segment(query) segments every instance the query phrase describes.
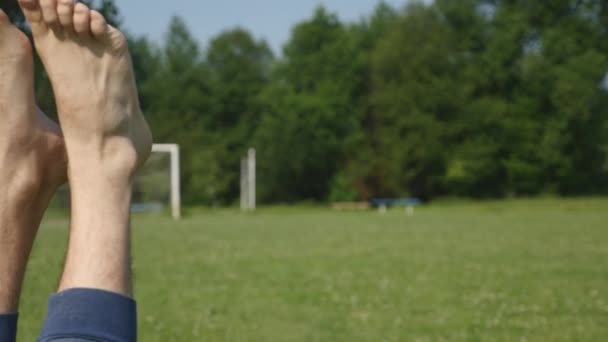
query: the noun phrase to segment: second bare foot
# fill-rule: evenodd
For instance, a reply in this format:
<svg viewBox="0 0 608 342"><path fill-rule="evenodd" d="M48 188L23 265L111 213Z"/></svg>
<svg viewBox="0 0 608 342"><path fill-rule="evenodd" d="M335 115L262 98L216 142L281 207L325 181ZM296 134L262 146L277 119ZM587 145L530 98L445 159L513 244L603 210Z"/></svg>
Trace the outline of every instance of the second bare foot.
<svg viewBox="0 0 608 342"><path fill-rule="evenodd" d="M59 127L36 108L34 100L32 47L26 36L10 23L5 13L0 10L0 252L0 313L13 312L17 310L20 291L27 261L42 216L54 192L66 180L66 159L62 136Z"/></svg>

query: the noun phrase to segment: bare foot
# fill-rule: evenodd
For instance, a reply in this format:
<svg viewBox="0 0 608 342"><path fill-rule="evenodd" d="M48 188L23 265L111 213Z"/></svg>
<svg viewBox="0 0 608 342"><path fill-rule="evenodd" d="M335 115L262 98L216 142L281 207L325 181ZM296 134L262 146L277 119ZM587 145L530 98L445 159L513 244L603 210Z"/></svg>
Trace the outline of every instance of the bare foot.
<svg viewBox="0 0 608 342"><path fill-rule="evenodd" d="M132 282L130 263L130 242L129 209L133 174L149 156L152 142L150 131L141 112L127 42L123 34L108 24L102 15L81 3L74 4L73 0L18 0L31 27L37 50L49 75L55 94L60 119L66 142L72 203L70 237L64 270L59 289L84 288L95 288L132 296Z"/></svg>
<svg viewBox="0 0 608 342"><path fill-rule="evenodd" d="M7 188L25 196L27 192L36 192L48 187L52 192L65 181L66 173L66 160L62 134L58 126L45 116L35 105L33 81L33 62L31 46L26 36L9 22L5 13L0 10L0 117L0 183L8 183ZM2 187L2 196L7 194ZM25 187L30 191L23 191Z"/></svg>
<svg viewBox="0 0 608 342"><path fill-rule="evenodd" d="M32 48L26 36L10 23L5 13L0 10L0 250L3 254L0 258L0 312L16 311L19 294L27 260L42 216L54 192L66 179L66 155L60 128L35 107L34 97Z"/></svg>
<svg viewBox="0 0 608 342"><path fill-rule="evenodd" d="M71 0L19 0L20 4L31 27L37 49L52 83L56 99L61 125L66 138L67 151L70 162L70 179L94 167L96 175L116 180L131 176L149 155L151 147L151 134L141 112L126 39L122 33L108 24L102 15L81 3L75 3Z"/></svg>

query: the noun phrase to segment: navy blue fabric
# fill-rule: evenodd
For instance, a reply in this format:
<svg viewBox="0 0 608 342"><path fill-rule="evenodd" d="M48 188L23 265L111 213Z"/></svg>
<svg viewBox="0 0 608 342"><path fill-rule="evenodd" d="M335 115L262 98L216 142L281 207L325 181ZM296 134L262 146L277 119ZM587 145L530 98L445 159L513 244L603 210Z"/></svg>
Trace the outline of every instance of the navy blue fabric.
<svg viewBox="0 0 608 342"><path fill-rule="evenodd" d="M90 289L72 289L56 294L50 298L48 311L39 342L68 342L87 341L110 342L135 342L137 338L136 304L133 299L109 292Z"/></svg>
<svg viewBox="0 0 608 342"><path fill-rule="evenodd" d="M17 326L18 315L16 314L0 314L0 342L14 342L16 338Z"/></svg>

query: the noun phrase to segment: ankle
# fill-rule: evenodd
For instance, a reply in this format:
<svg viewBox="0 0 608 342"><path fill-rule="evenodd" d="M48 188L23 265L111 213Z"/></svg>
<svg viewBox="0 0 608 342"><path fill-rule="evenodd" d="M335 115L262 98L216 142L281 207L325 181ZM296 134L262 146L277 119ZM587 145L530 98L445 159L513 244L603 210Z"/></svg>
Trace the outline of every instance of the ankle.
<svg viewBox="0 0 608 342"><path fill-rule="evenodd" d="M91 183L114 184L124 186L129 185L134 175L148 157L151 149L151 139L135 139L123 136L109 136L94 142L72 146L68 146L70 185Z"/></svg>
<svg viewBox="0 0 608 342"><path fill-rule="evenodd" d="M44 150L39 150L34 148L16 149L0 152L0 185L3 190L0 194L0 199L3 198L18 206L26 204L35 204L46 199L51 196L58 187L65 182L66 174L66 165L65 154L61 153L56 153L55 148L52 147Z"/></svg>
<svg viewBox="0 0 608 342"><path fill-rule="evenodd" d="M43 189L43 176L42 172L30 163L13 160L9 162L2 162L1 165L11 165L14 167L0 169L0 181L3 185L2 188L6 190L0 194L0 198L3 198L17 205L22 205L26 202L30 202L34 200L39 196Z"/></svg>

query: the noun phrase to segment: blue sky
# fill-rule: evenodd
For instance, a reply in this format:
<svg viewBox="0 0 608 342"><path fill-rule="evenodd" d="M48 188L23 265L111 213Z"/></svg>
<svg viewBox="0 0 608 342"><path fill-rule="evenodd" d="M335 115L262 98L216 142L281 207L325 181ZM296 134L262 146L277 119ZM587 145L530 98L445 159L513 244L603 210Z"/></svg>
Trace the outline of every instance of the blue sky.
<svg viewBox="0 0 608 342"><path fill-rule="evenodd" d="M295 23L310 17L315 7L322 4L330 10L337 13L342 20L353 21L370 14L377 4L378 0L227 0L219 1L191 0L151 1L118 0L117 3L125 20L125 25L130 32L138 34L144 34L155 41L161 41L172 15L179 15L186 21L192 33L201 43L206 44L210 38L226 29L238 26L246 28L258 38L265 38L275 52L280 52L281 46L289 37L291 28ZM385 0L386 3L398 8L403 7L407 0Z"/></svg>

